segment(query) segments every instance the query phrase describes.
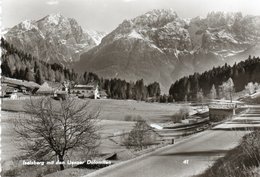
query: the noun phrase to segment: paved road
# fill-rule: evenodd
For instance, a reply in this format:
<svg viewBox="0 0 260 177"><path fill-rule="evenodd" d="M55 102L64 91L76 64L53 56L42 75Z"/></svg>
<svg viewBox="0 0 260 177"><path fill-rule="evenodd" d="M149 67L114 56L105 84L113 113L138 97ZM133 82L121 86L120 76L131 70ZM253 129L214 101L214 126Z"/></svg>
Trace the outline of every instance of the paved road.
<svg viewBox="0 0 260 177"><path fill-rule="evenodd" d="M133 160L120 166L110 167L93 173L84 177L94 176L97 177L182 177L191 176L199 173L206 169L210 165L218 158L222 156L230 149L235 147L239 142L242 136L249 132L247 131L237 131L232 129L233 127L242 126L253 126L251 125L260 126L260 108L251 108L249 112L226 123L215 129L202 132L191 137L179 143L155 152L138 160Z"/></svg>

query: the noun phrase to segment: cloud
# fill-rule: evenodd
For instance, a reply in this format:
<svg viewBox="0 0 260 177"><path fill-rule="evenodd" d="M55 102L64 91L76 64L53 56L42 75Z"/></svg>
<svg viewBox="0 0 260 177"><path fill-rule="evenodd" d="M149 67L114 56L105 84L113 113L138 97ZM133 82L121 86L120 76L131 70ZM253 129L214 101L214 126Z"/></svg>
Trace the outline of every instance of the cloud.
<svg viewBox="0 0 260 177"><path fill-rule="evenodd" d="M57 0L48 0L46 3L46 4L51 5L55 5L59 4L59 1Z"/></svg>

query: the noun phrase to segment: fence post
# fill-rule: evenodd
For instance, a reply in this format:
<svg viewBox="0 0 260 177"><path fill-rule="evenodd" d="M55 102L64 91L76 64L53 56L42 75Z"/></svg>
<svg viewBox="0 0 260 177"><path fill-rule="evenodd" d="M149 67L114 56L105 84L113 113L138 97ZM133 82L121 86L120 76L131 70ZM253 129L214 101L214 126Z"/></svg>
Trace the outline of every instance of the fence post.
<svg viewBox="0 0 260 177"><path fill-rule="evenodd" d="M172 138L172 144L176 143L175 142L174 138L173 140Z"/></svg>

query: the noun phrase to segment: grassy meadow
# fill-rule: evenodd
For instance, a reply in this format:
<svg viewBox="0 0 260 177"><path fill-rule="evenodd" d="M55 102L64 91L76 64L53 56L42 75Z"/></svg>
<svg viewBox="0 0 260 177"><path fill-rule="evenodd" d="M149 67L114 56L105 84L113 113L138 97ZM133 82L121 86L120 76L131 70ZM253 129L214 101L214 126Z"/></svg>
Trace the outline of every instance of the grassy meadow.
<svg viewBox="0 0 260 177"><path fill-rule="evenodd" d="M100 108L100 120L98 123L99 131L101 135L101 144L98 150L99 154L105 154L109 153L126 151L125 147L120 145L120 134L125 132L129 132L135 124L135 119L141 117L149 123L154 122L162 122L170 120L171 116L177 112L183 105L174 104L152 103L148 103L139 101L127 100L113 100L109 99L103 100L86 100L78 99L79 102L85 101L89 101L89 105L90 109L95 108ZM17 100L4 99L2 102L2 112L1 110L2 118L1 124L2 128L2 169L5 170L16 168L20 166L13 158L22 153L19 149L19 142L16 142L14 137L15 133L13 128L13 124L12 120L17 119L24 118L29 115L24 112L25 111L24 106L31 100L27 99L21 100ZM24 173L21 177L26 177L29 173ZM122 159L126 158L127 160L127 155L123 154ZM88 171L84 171L84 173L88 173ZM58 101L53 100L54 103ZM30 175L30 169L29 172Z"/></svg>
<svg viewBox="0 0 260 177"><path fill-rule="evenodd" d="M145 120L153 122L162 122L170 119L170 117L180 109L184 105L180 104L176 104L170 103L169 104L163 103L149 103L141 101L129 100L118 100L106 99L102 100L78 99L79 102L85 101L89 101L89 106L95 108L99 107L101 111L100 114L100 119L105 120L115 120L124 121L126 117L132 116L133 117L141 116ZM7 99L2 101L2 110L7 111L12 111L19 112L24 111L24 105L30 101L29 99L21 100L13 100Z"/></svg>

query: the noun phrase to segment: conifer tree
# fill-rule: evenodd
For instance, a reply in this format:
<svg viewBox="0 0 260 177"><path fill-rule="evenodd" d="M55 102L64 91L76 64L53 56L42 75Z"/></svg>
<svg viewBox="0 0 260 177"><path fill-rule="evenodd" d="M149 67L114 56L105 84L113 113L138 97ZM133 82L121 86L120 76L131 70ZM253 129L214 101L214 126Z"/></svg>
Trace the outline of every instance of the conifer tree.
<svg viewBox="0 0 260 177"><path fill-rule="evenodd" d="M35 82L41 85L43 82L43 77L40 69L39 68L36 72L35 77Z"/></svg>

